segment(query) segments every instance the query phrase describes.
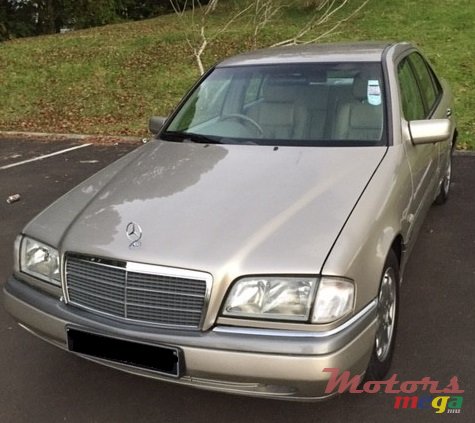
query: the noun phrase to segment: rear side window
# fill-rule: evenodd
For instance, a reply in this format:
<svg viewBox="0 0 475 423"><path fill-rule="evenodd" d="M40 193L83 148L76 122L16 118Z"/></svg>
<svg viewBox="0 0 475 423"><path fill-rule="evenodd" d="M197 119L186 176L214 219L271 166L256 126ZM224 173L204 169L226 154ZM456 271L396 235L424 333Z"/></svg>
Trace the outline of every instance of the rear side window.
<svg viewBox="0 0 475 423"><path fill-rule="evenodd" d="M419 84L426 109L426 114L428 115L435 105L439 97L440 93L432 72L423 58L418 53L414 53L409 56L409 59L413 67L416 78Z"/></svg>
<svg viewBox="0 0 475 423"><path fill-rule="evenodd" d="M421 96L420 90L411 66L407 58L400 63L398 70L398 77L402 101L402 107L404 116L408 121L424 119L426 114Z"/></svg>

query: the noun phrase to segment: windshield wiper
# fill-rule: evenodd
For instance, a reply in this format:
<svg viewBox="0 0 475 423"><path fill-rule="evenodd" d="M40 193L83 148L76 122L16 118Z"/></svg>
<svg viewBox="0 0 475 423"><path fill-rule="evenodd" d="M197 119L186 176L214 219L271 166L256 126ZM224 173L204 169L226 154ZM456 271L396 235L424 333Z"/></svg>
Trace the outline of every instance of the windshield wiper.
<svg viewBox="0 0 475 423"><path fill-rule="evenodd" d="M170 138L177 141L188 142L200 143L205 144L222 144L220 139L207 135L199 134L190 132L168 131L162 134L165 139Z"/></svg>

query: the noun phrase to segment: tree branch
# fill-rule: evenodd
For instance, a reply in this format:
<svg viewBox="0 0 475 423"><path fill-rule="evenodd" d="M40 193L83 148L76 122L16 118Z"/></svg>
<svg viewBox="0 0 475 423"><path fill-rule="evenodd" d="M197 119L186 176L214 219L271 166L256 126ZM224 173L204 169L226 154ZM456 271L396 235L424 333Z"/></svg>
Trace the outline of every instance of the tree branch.
<svg viewBox="0 0 475 423"><path fill-rule="evenodd" d="M325 9L322 15L318 16L316 12L309 21L299 31L294 37L276 43L271 46L272 47L301 44L307 44L315 42L335 32L342 24L346 22L362 10L370 0L366 0L349 15L339 20L330 28L321 34L308 40L303 40L306 35L317 27L328 23L335 14L348 4L350 0L344 0L338 5L336 5L336 0L325 0L317 6L315 12Z"/></svg>

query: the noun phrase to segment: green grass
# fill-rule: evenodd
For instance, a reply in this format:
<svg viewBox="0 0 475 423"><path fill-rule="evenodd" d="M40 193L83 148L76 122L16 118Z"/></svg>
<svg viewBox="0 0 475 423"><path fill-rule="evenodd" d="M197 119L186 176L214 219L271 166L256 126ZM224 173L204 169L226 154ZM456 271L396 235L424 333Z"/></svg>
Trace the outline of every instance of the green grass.
<svg viewBox="0 0 475 423"><path fill-rule="evenodd" d="M345 29L356 39L374 39L403 40L412 41L422 48L433 64L438 74L448 80L454 92L456 103L456 113L460 135L459 140L459 149L475 149L475 51L473 44L475 37L475 3L471 0L372 0L371 5L360 15L358 20L352 21Z"/></svg>
<svg viewBox="0 0 475 423"><path fill-rule="evenodd" d="M199 74L187 47L185 34L174 14L145 21L121 24L57 35L10 41L0 44L0 129L56 132L143 135L149 115L167 115ZM367 7L324 41L357 40L406 40L416 42L426 53L436 68L452 85L456 98L456 112L459 124L461 148L475 149L475 93L475 56L472 44L474 38L475 6L472 0L371 0ZM205 66L209 66L224 57L251 49L251 26L242 18L208 48L204 57ZM259 37L259 46L264 46L290 36L308 19L309 10L304 8L284 8ZM212 19L212 25L219 26L228 19L235 3L222 1L223 6ZM340 17L355 9L363 0L353 0ZM326 27L318 28L322 32L332 26L331 21Z"/></svg>

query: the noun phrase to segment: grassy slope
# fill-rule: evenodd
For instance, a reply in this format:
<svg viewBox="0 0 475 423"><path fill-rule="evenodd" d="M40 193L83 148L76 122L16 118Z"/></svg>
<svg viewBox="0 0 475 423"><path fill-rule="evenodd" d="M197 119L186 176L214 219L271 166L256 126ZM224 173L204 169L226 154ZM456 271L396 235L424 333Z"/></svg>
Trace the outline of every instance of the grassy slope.
<svg viewBox="0 0 475 423"><path fill-rule="evenodd" d="M197 77L197 71L186 47L185 36L175 17L170 15L147 21L110 26L61 35L12 41L0 45L0 129L117 134L143 134L148 115L169 113L183 93ZM475 86L475 57L471 43L474 38L475 6L472 0L372 0L363 11L330 37L327 41L372 39L409 40L418 43L428 55L439 72L451 82L457 98L457 107L462 147L475 149L474 90L468 89ZM250 28L242 21L233 27L208 49L205 62L208 66L223 57L251 48ZM290 35L307 19L308 10L284 9L261 36L260 43L266 45ZM217 26L230 16L229 4L213 18ZM354 0L346 14L363 0Z"/></svg>
<svg viewBox="0 0 475 423"><path fill-rule="evenodd" d="M472 43L475 38L475 2L468 0L372 0L372 6L367 9L357 22L353 22L345 29L357 39L381 39L406 40L415 42L422 48L433 64L438 73L448 80L454 92L456 99L456 112L460 134L459 141L459 148L475 149L475 50Z"/></svg>

